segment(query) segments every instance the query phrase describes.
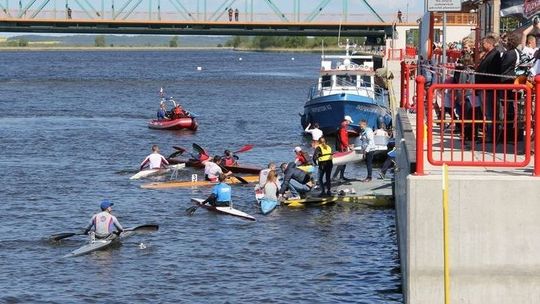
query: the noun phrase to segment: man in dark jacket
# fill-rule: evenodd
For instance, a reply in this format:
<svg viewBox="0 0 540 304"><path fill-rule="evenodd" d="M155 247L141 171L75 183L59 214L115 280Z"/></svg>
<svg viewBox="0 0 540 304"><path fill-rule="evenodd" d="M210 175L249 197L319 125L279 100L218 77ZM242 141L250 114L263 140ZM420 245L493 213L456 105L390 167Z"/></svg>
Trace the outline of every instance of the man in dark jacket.
<svg viewBox="0 0 540 304"><path fill-rule="evenodd" d="M498 41L493 35L488 35L482 39L482 46L485 53L481 60L476 70L477 73L495 74L493 75L484 75L478 74L475 78L475 84L496 84L501 82L499 77L495 76L500 74L502 61L501 54L496 48ZM481 90L476 92L476 98L480 98L481 106L488 122L488 126L486 131L485 138L486 142L491 142L493 139L493 134L494 108L497 101L493 90L487 90L484 95Z"/></svg>
<svg viewBox="0 0 540 304"><path fill-rule="evenodd" d="M288 164L283 162L280 167L284 174L284 179L279 192L279 196L282 197L286 190L289 189L293 198L296 199L300 198L300 194L306 193L310 191L313 185L310 178L309 174L297 168L295 162L291 162Z"/></svg>

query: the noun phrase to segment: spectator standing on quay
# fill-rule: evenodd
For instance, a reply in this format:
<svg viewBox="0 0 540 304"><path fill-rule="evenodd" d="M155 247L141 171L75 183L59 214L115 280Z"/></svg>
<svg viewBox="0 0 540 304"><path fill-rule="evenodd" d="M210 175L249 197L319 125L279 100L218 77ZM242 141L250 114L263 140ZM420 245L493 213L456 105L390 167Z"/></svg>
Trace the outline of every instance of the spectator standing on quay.
<svg viewBox="0 0 540 304"><path fill-rule="evenodd" d="M402 18L402 13L399 9L397 13L398 23L403 23Z"/></svg>
<svg viewBox="0 0 540 304"><path fill-rule="evenodd" d="M235 21L238 22L239 20L239 11L237 7L234 11L234 13Z"/></svg>
<svg viewBox="0 0 540 304"><path fill-rule="evenodd" d="M482 46L484 53L476 69L476 73L482 73L475 76L475 83L480 84L493 84L500 83L499 77L495 75L500 75L502 59L499 51L496 47L498 43L498 39L495 35L489 34L482 39ZM488 126L486 131L485 138L486 142L493 142L494 104L496 101L496 97L493 90L487 90L484 95L481 91L477 92L476 98L479 98L485 115L488 122ZM482 75L484 74L493 74L491 75Z"/></svg>

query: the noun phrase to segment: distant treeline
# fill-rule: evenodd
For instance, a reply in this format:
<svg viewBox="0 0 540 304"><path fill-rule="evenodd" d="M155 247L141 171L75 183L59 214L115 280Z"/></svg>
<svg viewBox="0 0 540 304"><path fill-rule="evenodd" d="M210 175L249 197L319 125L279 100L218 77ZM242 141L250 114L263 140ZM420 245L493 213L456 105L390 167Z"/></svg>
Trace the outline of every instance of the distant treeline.
<svg viewBox="0 0 540 304"><path fill-rule="evenodd" d="M226 47L256 49L279 48L285 48L320 49L323 42L325 47L334 48L338 46L338 41L337 37L316 37L294 36L257 36L253 37L239 36L234 36L228 40L225 44ZM359 45L363 45L365 41L365 37L355 37L350 39L350 41ZM339 38L343 44L346 37Z"/></svg>

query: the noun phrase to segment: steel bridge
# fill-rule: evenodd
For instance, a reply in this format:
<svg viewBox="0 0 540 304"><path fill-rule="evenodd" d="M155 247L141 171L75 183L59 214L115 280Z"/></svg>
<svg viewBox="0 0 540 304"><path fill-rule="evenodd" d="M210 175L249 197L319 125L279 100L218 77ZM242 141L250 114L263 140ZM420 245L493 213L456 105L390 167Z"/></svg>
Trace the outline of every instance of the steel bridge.
<svg viewBox="0 0 540 304"><path fill-rule="evenodd" d="M335 36L340 30L342 35L373 37L381 38L392 34L393 16L381 15L369 4L368 0L0 0L0 32L80 33L196 35L282 35Z"/></svg>

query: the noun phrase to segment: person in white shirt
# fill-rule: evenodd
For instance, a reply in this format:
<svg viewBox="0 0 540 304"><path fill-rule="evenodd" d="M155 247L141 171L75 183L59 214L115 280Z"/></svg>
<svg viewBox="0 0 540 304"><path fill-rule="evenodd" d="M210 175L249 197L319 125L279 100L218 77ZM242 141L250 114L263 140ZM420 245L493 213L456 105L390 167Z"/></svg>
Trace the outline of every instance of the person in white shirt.
<svg viewBox="0 0 540 304"><path fill-rule="evenodd" d="M165 157L164 157L159 153L160 151L158 146L153 144L152 149L152 154L148 155L143 161L140 166L140 170L142 170L146 167L148 167L148 169L158 169L164 167L169 164Z"/></svg>
<svg viewBox="0 0 540 304"><path fill-rule="evenodd" d="M372 129L367 125L367 120L361 120L359 126L362 131L360 138L361 142L361 146L365 155L366 164L367 170L367 174L366 178L361 181L363 182L370 182L372 179L372 169L373 157L376 147L374 140L374 133Z"/></svg>
<svg viewBox="0 0 540 304"><path fill-rule="evenodd" d="M521 39L521 44L523 47L522 54L528 57L529 58L533 58L535 53L537 49L538 50L537 46L536 35L531 33L534 31L538 30L540 27L537 16L533 19L533 24L532 24L523 31Z"/></svg>
<svg viewBox="0 0 540 304"><path fill-rule="evenodd" d="M226 173L223 173L221 166L217 165L221 162L221 158L220 156L216 156L212 159L214 160L209 160L205 162L205 167L204 171L205 175L205 180L215 182L217 182L220 174L225 174L223 175L228 176L232 174L232 172L230 171Z"/></svg>
<svg viewBox="0 0 540 304"><path fill-rule="evenodd" d="M318 123L314 123L313 126L314 127L310 129L311 125L312 127L311 123L306 127L305 131L306 133L310 133L312 137L312 147L315 148L318 146L318 141L323 135L323 134L322 130L319 129L319 125Z"/></svg>

